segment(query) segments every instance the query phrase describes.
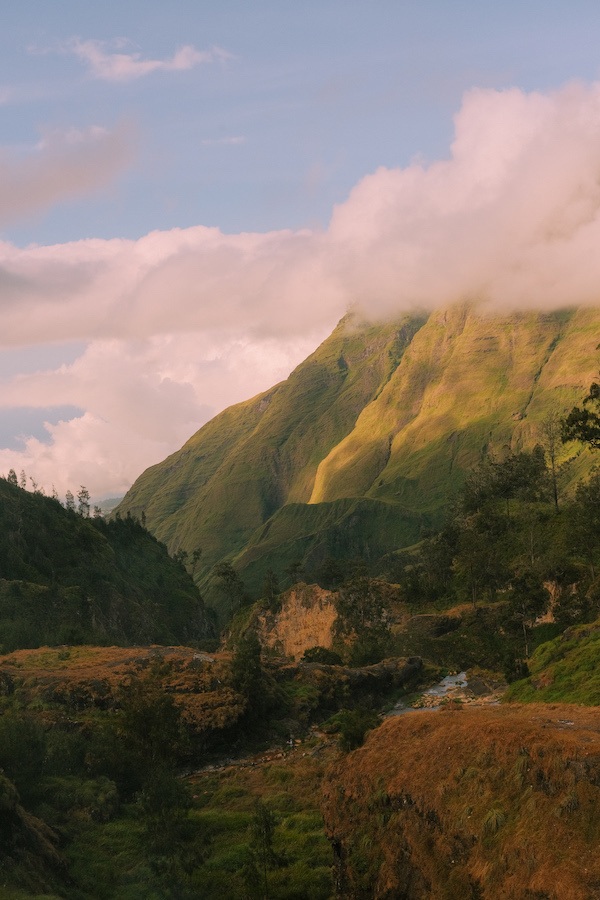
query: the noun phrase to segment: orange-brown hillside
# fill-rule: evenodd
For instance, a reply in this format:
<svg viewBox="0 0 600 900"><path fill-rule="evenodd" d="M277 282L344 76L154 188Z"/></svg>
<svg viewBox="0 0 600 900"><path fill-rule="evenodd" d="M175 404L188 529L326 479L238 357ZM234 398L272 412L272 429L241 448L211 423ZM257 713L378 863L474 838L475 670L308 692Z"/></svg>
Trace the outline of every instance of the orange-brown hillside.
<svg viewBox="0 0 600 900"><path fill-rule="evenodd" d="M243 699L229 685L230 653L204 654L192 648L154 646L129 648L75 646L16 651L0 658L0 693L17 695L20 702L30 704L36 701L47 709L50 719L52 710L84 711L96 707L107 709L117 702L119 686L131 677L140 676L155 663L164 664L160 677L164 690L172 694L188 723L199 731L224 728L236 721L244 709Z"/></svg>
<svg viewBox="0 0 600 900"><path fill-rule="evenodd" d="M526 900L586 900L600 896L600 709L533 705L434 712L416 712L388 720L370 735L365 745L333 766L325 780L323 808L327 831L335 852L339 895L345 898L393 898L442 900Z"/></svg>

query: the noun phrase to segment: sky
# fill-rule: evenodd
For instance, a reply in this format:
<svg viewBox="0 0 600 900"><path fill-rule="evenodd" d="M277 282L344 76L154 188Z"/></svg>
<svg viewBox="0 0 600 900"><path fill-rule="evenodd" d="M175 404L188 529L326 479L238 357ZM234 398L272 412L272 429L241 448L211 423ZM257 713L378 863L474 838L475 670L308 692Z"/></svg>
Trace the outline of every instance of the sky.
<svg viewBox="0 0 600 900"><path fill-rule="evenodd" d="M175 450L216 412L272 386L312 351L349 307L375 318L472 298L497 309L553 308L570 303L597 304L600 294L600 11L593 0L504 0L304 0L218 0L129 0L119 4L69 0L22 0L3 9L0 51L0 475L13 468L59 496L86 484L94 499L122 494L142 471Z"/></svg>

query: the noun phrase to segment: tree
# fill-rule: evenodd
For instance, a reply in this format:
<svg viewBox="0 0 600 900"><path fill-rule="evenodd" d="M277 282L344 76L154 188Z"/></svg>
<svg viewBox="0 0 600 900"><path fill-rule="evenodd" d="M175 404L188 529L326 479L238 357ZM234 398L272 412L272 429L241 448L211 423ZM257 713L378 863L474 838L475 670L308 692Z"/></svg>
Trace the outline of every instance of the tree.
<svg viewBox="0 0 600 900"><path fill-rule="evenodd" d="M600 546L600 473L596 472L590 478L588 482L579 484L576 491L575 501L570 511L570 531L579 553L589 566L592 580L596 579L597 569L596 565Z"/></svg>
<svg viewBox="0 0 600 900"><path fill-rule="evenodd" d="M509 598L512 621L522 629L524 641L525 658L529 658L529 632L538 617L547 611L550 598L548 592L540 582L536 574L530 571L525 571L513 579L512 588Z"/></svg>
<svg viewBox="0 0 600 900"><path fill-rule="evenodd" d="M244 583L239 575L230 563L224 562L216 565L213 569L213 573L220 581L220 587L230 600L231 608L237 610L250 599L249 598Z"/></svg>
<svg viewBox="0 0 600 900"><path fill-rule="evenodd" d="M543 448L539 444L530 452L524 451L508 454L503 460L486 459L467 480L464 487L462 499L465 512L475 512L481 510L484 505L491 501L504 500L506 505L506 516L510 520L510 500L519 498L529 500L538 499L544 490L544 482L547 476L547 472Z"/></svg>
<svg viewBox="0 0 600 900"><path fill-rule="evenodd" d="M452 569L460 584L469 598L474 609L476 609L480 594L489 583L490 544L486 536L470 523L461 529L458 541L457 553L453 561Z"/></svg>
<svg viewBox="0 0 600 900"><path fill-rule="evenodd" d="M334 590L340 586L343 582L345 577L345 572L339 560L331 556L326 556L315 574L317 582L320 586L328 590Z"/></svg>
<svg viewBox="0 0 600 900"><path fill-rule="evenodd" d="M265 575L262 588L262 595L264 600L266 600L270 611L273 612L278 612L278 600L280 592L278 580L274 571L269 568Z"/></svg>
<svg viewBox="0 0 600 900"><path fill-rule="evenodd" d="M273 849L273 841L276 824L276 819L272 811L261 801L257 801L254 814L250 828L251 832L251 848L257 863L261 870L263 897L268 900L269 896L268 870L278 862Z"/></svg>
<svg viewBox="0 0 600 900"><path fill-rule="evenodd" d="M590 386L588 395L583 399L583 408L575 406L563 421L561 435L563 442L577 440L587 444L593 449L600 449L600 384L594 382Z"/></svg>
<svg viewBox="0 0 600 900"><path fill-rule="evenodd" d="M192 576L194 576L199 562L203 552L201 548L198 547L193 550L191 559L192 565Z"/></svg>
<svg viewBox="0 0 600 900"><path fill-rule="evenodd" d="M181 565L185 569L186 564L188 557L188 553L185 549L179 548L173 555L173 559Z"/></svg>
<svg viewBox="0 0 600 900"><path fill-rule="evenodd" d="M19 483L20 487L24 490L26 490L27 484L27 478L24 470L22 469L20 473L19 479Z"/></svg>
<svg viewBox="0 0 600 900"><path fill-rule="evenodd" d="M379 662L387 650L389 633L383 586L380 581L362 576L346 582L340 590L336 602L337 615L336 626L336 634L342 641L351 643L350 662L355 665L363 665Z"/></svg>
<svg viewBox="0 0 600 900"><path fill-rule="evenodd" d="M303 565L301 560L294 560L289 564L285 570L285 574L287 575L290 580L290 584L293 585L297 583L300 579L301 574L303 569Z"/></svg>
<svg viewBox="0 0 600 900"><path fill-rule="evenodd" d="M9 483L15 486L18 486L18 481L17 476L15 470L11 468L8 473L7 479L8 483Z"/></svg>
<svg viewBox="0 0 600 900"><path fill-rule="evenodd" d="M90 514L90 494L85 486L81 485L77 495L78 501L78 511L79 515L85 518L88 518Z"/></svg>
<svg viewBox="0 0 600 900"><path fill-rule="evenodd" d="M73 493L68 489L65 496L65 506L67 510L74 511L75 509L75 501Z"/></svg>
<svg viewBox="0 0 600 900"><path fill-rule="evenodd" d="M559 509L558 492L558 472L557 459L558 451L561 441L561 436L562 420L558 413L554 410L547 415L542 421L541 428L543 439L543 445L549 465L549 470L551 482L553 500L556 513Z"/></svg>
<svg viewBox="0 0 600 900"><path fill-rule="evenodd" d="M244 696L248 703L249 707L261 706L263 690L263 673L261 665L261 645L255 628L249 628L243 635L238 642L231 666L233 687Z"/></svg>

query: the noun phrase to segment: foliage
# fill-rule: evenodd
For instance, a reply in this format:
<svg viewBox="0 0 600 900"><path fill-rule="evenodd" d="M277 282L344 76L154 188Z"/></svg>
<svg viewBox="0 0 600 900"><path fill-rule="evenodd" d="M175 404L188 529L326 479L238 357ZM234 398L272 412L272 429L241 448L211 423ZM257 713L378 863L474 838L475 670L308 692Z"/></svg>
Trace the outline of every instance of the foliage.
<svg viewBox="0 0 600 900"><path fill-rule="evenodd" d="M340 747L345 753L355 749L363 744L367 733L379 724L379 717L373 710L360 706L353 709L346 709L339 712L330 720L330 724L338 733Z"/></svg>
<svg viewBox="0 0 600 900"><path fill-rule="evenodd" d="M589 392L583 401L583 408L575 406L564 420L562 430L562 438L564 442L575 440L582 441L594 449L600 449L600 384L594 382L590 386Z"/></svg>
<svg viewBox="0 0 600 900"><path fill-rule="evenodd" d="M311 663L311 662L329 665L342 665L343 661L340 655L333 650L319 646L315 646L307 649L302 656L303 661Z"/></svg>
<svg viewBox="0 0 600 900"><path fill-rule="evenodd" d="M361 575L344 584L338 593L336 601L337 616L336 623L336 637L340 648L350 647L345 652L351 665L366 665L380 661L386 654L389 644L389 636L386 605L384 595L384 583Z"/></svg>
<svg viewBox="0 0 600 900"><path fill-rule="evenodd" d="M174 561L169 558L165 548L133 517L106 522L103 518L88 518L85 512L86 494L81 494L82 516L62 507L58 500L24 490L11 480L0 480L0 646L6 652L18 647L35 647L41 644L82 643L182 642L208 636L210 630L199 595L189 575Z"/></svg>

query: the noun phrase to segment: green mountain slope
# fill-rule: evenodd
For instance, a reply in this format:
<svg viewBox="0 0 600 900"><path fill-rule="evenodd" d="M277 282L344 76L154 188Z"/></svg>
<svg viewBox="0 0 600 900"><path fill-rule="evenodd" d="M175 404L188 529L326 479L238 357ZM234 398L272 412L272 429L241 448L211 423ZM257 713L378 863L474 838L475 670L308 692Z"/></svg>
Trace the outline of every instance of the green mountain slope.
<svg viewBox="0 0 600 900"><path fill-rule="evenodd" d="M344 319L329 338L281 384L251 400L229 408L209 422L176 453L144 473L131 488L118 509L139 516L144 511L149 528L172 549L202 549L204 572L224 557L241 552L258 528L286 503L307 504L313 490L317 466L352 429L361 410L381 391L397 366L406 348L425 320L418 317L405 317L402 321L380 326L357 326L350 318Z"/></svg>
<svg viewBox="0 0 600 900"><path fill-rule="evenodd" d="M411 509L437 509L446 502L449 489L460 487L466 470L493 448L531 446L542 438L541 421L552 409L561 413L580 397L598 365L596 350L600 321L597 310L564 311L547 315L531 313L503 318L477 315L467 305L434 313L414 339L390 381L378 397L364 408L353 430L320 465L310 502L316 503L359 494L400 503Z"/></svg>
<svg viewBox="0 0 600 900"><path fill-rule="evenodd" d="M149 528L173 550L204 551L195 576L201 585L209 587L212 565L227 559L243 572L251 588L256 589L269 566L281 573L287 563L301 559L310 572L328 555L374 559L397 547L415 543L425 527L438 521L470 468L490 452L531 447L543 438L542 422L549 413L561 414L581 399L597 370L600 314L596 309L575 309L551 313L530 312L501 317L481 314L464 305L391 323L365 326L347 316L329 337L288 379L264 394L224 411L195 434L180 451L142 474L125 497L119 510L146 516ZM574 481L590 467L590 455L583 450L571 465L569 478ZM566 448L563 458L575 453Z"/></svg>
<svg viewBox="0 0 600 900"><path fill-rule="evenodd" d="M206 637L212 633L202 601L190 576L178 562L170 558L165 547L133 519L118 519L109 523L101 519L89 519L63 508L57 500L33 493L0 479L0 648L2 652L47 644L76 643L124 644L137 643L181 643Z"/></svg>

